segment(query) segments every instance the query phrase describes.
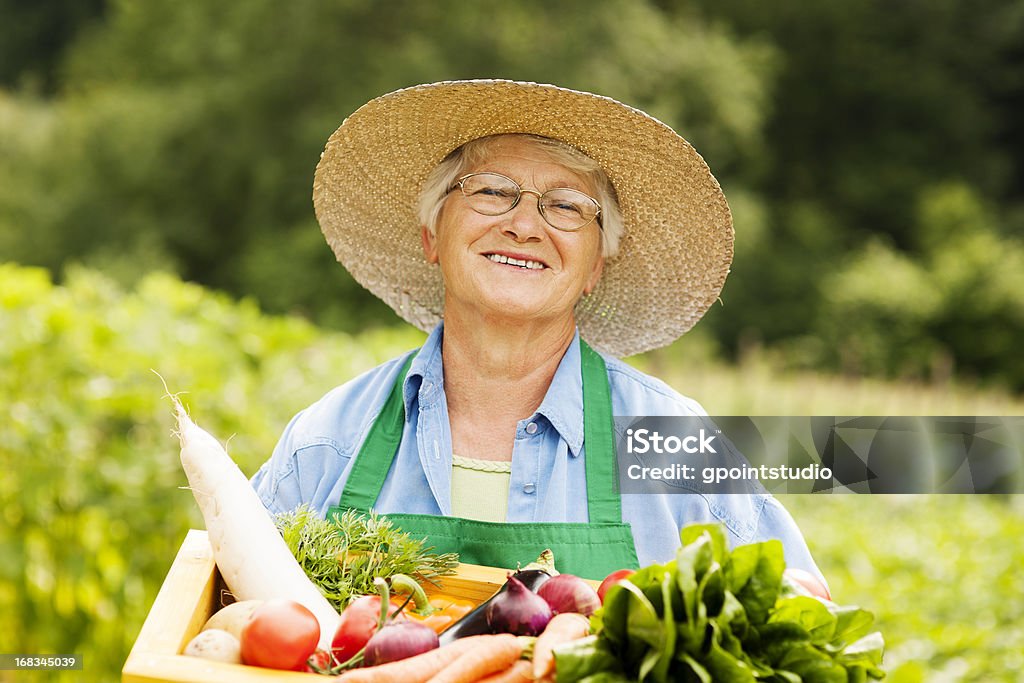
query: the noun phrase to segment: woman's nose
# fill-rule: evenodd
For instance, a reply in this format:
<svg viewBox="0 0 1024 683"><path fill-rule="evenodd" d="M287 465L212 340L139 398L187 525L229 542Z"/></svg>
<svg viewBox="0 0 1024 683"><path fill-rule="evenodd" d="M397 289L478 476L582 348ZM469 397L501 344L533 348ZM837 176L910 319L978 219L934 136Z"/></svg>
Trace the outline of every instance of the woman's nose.
<svg viewBox="0 0 1024 683"><path fill-rule="evenodd" d="M543 238L546 228L544 219L539 210L540 193L529 190L522 190L519 202L506 215L507 219L502 226L502 232L518 242L539 241Z"/></svg>

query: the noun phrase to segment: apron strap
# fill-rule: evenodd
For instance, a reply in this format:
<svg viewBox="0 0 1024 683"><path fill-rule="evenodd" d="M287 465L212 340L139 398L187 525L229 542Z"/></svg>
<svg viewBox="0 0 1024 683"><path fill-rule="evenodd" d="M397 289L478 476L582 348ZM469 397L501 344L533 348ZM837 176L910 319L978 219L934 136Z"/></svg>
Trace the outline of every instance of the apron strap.
<svg viewBox="0 0 1024 683"><path fill-rule="evenodd" d="M581 339L580 344L583 388L585 465L587 482L588 514L590 523L618 523L622 521L621 500L618 488L612 404L606 365L602 357Z"/></svg>
<svg viewBox="0 0 1024 683"><path fill-rule="evenodd" d="M622 523L621 503L616 476L616 458L610 390L606 365L601 356L581 340L580 344L583 388L585 465L587 482L588 516L590 523ZM368 511L373 507L386 479L401 440L405 422L404 383L415 354L411 354L402 368L380 413L371 427L356 458L339 500L338 507Z"/></svg>
<svg viewBox="0 0 1024 683"><path fill-rule="evenodd" d="M364 511L371 510L382 488L400 443L405 423L404 383L416 353L411 353L403 366L379 415L374 421L354 462L338 505L343 508L353 508Z"/></svg>

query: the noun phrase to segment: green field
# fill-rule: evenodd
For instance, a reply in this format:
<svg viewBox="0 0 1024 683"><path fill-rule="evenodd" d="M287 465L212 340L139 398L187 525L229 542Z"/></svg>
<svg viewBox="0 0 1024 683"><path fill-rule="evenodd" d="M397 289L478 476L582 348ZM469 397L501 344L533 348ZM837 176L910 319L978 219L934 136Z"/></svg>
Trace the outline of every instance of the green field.
<svg viewBox="0 0 1024 683"><path fill-rule="evenodd" d="M229 442L229 450L248 474L266 458L289 417L331 387L421 341L416 331L370 331L355 337L321 331L299 319L264 316L252 302L239 302L161 274L148 277L129 293L94 271L75 270L64 285L54 285L44 270L0 265L0 468L0 627L6 652L79 652L85 656L85 671L55 680L114 681L186 529L203 525L178 465L170 406L154 368L183 396L198 423ZM788 496L784 501L800 524L837 600L873 610L889 645L886 663L892 681L1016 681L1024 660L1024 577L1018 569L1024 562L1024 500L1016 496ZM923 386L773 372L769 360L752 356L735 368L705 357L696 340L636 362L702 402L711 414L1021 414L1024 402L1007 394L953 385Z"/></svg>

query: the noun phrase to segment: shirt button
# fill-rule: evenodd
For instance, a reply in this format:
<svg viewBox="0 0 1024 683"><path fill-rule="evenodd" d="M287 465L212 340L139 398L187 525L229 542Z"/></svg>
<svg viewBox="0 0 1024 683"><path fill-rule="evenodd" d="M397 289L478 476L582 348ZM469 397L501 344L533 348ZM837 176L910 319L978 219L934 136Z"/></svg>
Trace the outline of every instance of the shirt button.
<svg viewBox="0 0 1024 683"><path fill-rule="evenodd" d="M534 422L530 422L526 427L526 432L531 435L536 433L538 430L538 425Z"/></svg>
<svg viewBox="0 0 1024 683"><path fill-rule="evenodd" d="M533 483L529 483L524 485L523 489L524 493L531 494L535 492L536 488Z"/></svg>

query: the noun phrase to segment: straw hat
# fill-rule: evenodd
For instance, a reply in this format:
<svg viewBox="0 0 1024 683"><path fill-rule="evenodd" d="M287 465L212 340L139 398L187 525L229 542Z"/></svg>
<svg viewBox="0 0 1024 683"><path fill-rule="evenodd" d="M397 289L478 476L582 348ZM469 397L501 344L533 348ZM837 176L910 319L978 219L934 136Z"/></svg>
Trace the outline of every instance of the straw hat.
<svg viewBox="0 0 1024 683"><path fill-rule="evenodd" d="M625 227L618 255L608 260L597 287L576 306L576 321L582 337L597 349L620 358L669 344L691 328L720 294L734 253L731 213L720 187L701 156L671 128L644 113L609 98L548 85L498 80L438 82L399 90L374 99L349 116L329 139L315 173L313 200L320 227L338 259L358 282L393 308L403 319L427 332L443 317L444 292L440 270L424 259L416 210L419 191L429 172L454 149L471 140L500 133L529 133L563 141L600 163L616 189Z"/></svg>

